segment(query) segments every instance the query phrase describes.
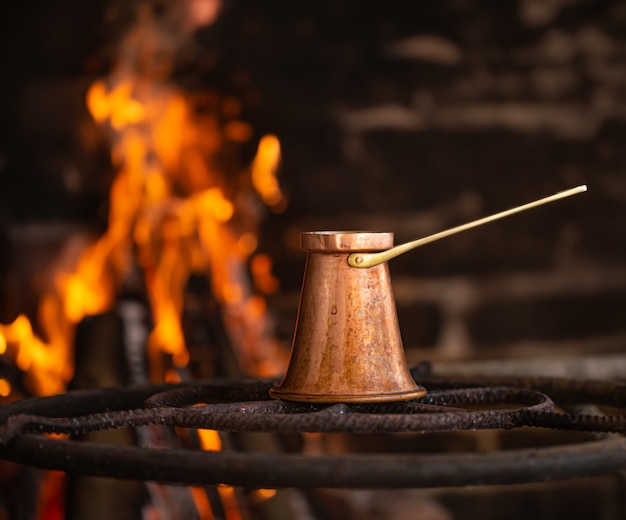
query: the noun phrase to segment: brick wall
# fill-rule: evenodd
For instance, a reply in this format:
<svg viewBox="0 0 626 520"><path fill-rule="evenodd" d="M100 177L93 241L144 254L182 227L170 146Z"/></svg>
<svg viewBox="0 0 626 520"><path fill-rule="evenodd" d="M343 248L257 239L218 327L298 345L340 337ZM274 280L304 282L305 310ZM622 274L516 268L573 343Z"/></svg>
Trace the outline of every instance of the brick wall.
<svg viewBox="0 0 626 520"><path fill-rule="evenodd" d="M528 2L339 2L304 5L278 1L252 6L243 3L224 15L225 52L235 57L263 98L255 127L278 133L285 153L281 179L290 197L290 209L267 222L266 247L273 252L284 292L275 301L285 336L291 334L304 257L297 249L298 231L320 229L367 229L395 231L397 242L413 239L582 183L589 185L589 193L432 244L390 263L403 334L411 358L519 357L622 352L626 335L626 247L626 153L622 144L626 131L626 38L626 9L619 2Z"/></svg>

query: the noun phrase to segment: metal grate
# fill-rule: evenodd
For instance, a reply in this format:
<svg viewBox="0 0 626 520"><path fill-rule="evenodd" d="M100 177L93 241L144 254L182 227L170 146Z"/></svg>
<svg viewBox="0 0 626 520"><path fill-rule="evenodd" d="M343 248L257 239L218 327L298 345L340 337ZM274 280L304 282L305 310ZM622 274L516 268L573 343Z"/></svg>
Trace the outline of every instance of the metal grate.
<svg viewBox="0 0 626 520"><path fill-rule="evenodd" d="M412 401L375 404L308 404L269 400L267 396L275 381L216 381L70 392L64 395L27 399L0 407L0 458L43 468L61 470L74 474L203 485L223 483L240 486L270 487L405 488L524 483L575 478L625 471L626 465L626 413L626 384L542 378L481 378L450 380L432 377L414 369L413 376L430 391L426 397ZM300 453L204 452L188 449L154 449L51 438L43 433L63 433L73 435L113 428L132 428L150 424L229 431L292 433L312 432L361 434L365 433L436 432L487 429L550 428L597 433L586 442L548 447L476 453L304 455ZM562 411L580 405L597 405L593 415ZM601 412L602 407L611 411L608 416Z"/></svg>

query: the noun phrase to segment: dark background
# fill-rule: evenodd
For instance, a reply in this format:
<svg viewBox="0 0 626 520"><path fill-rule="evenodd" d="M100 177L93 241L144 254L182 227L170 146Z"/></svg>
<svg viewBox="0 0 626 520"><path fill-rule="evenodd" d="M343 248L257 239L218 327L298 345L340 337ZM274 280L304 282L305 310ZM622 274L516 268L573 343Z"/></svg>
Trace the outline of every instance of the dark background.
<svg viewBox="0 0 626 520"><path fill-rule="evenodd" d="M258 138L269 131L279 136L284 151L280 179L290 203L285 213L266 215L261 249L272 254L283 291L271 302L278 317L278 332L289 341L304 257L296 250L299 230L360 228L395 231L399 243L585 182L590 193L431 245L391 263L406 345L435 349L461 341L445 339L448 319L461 319L465 346L459 351L499 355L508 344L515 355L528 355L515 346L520 342L584 344L588 353L621 350L626 331L626 271L623 266L626 204L626 155L623 144L626 127L626 6L621 2L600 1L438 2L303 1L226 1L216 23L200 30L181 50L173 81L188 91L207 89L243 100L243 117L254 127L254 138L240 150L242 165L252 156ZM108 187L115 173L108 160L108 144L83 107L85 90L96 79L106 75L114 62L119 40L133 23L134 3L62 1L2 6L2 81L0 85L0 224L4 269L25 262L23 251L52 229L62 238L74 224L102 231L106 219ZM5 320L17 312L5 290Z"/></svg>

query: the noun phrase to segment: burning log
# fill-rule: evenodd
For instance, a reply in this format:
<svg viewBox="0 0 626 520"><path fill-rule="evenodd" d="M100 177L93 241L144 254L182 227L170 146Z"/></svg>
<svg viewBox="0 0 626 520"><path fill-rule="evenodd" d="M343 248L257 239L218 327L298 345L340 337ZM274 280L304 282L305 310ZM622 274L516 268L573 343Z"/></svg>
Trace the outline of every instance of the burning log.
<svg viewBox="0 0 626 520"><path fill-rule="evenodd" d="M114 312L109 313L90 317L79 323L76 332L76 352L75 373L70 385L70 389L85 389L115 387L122 387L128 385L128 371L124 349L122 322ZM66 487L66 506L65 519L70 520L88 518L125 518L129 519L139 518L144 496L143 484L90 477L68 477ZM135 446L135 438L131 430L113 430L91 433L81 436L82 440L90 442L99 442L120 446Z"/></svg>

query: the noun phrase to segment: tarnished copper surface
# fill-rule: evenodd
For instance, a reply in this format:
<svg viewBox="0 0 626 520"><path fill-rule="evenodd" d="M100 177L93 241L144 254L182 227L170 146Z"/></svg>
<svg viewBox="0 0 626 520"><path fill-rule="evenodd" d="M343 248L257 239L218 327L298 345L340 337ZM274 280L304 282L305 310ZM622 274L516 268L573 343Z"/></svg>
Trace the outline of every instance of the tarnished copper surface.
<svg viewBox="0 0 626 520"><path fill-rule="evenodd" d="M393 233L337 232L302 233L301 246L308 253L290 362L284 378L279 386L270 391L273 398L305 402L381 402L414 399L424 395L427 391L413 381L406 364L389 274L388 265L384 263L370 269L357 269L348 265L347 258L350 253L381 250L393 245Z"/></svg>

